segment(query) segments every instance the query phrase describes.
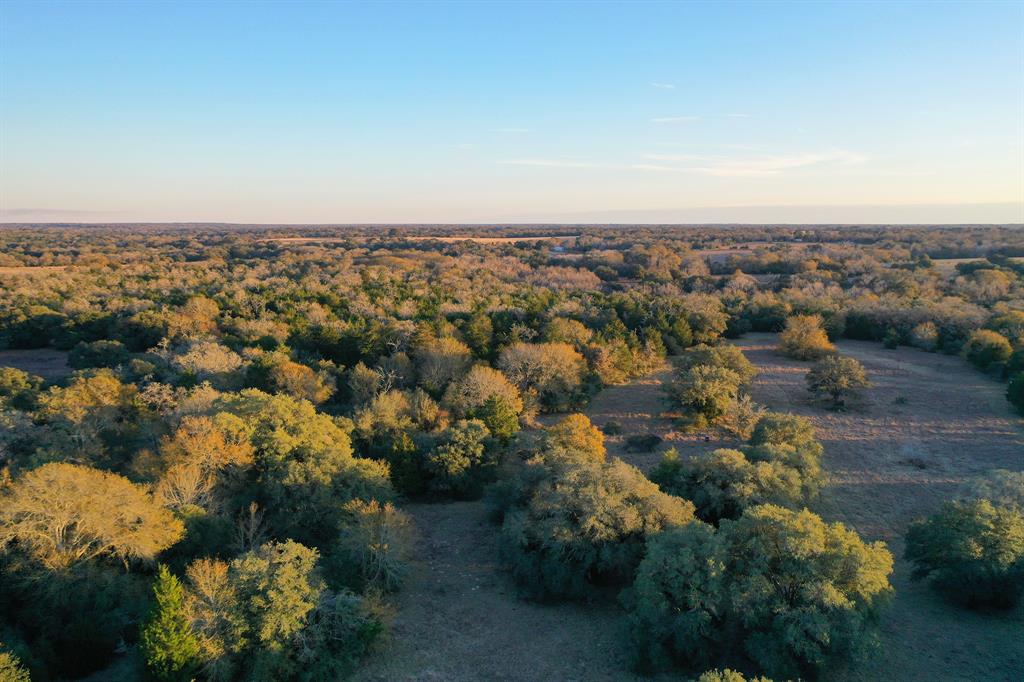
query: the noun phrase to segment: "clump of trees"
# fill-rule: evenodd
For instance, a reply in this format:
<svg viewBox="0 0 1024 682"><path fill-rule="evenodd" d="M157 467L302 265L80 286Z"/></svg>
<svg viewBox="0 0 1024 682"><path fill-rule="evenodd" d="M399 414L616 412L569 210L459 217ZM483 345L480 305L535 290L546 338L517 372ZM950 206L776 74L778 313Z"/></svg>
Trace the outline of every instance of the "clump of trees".
<svg viewBox="0 0 1024 682"><path fill-rule="evenodd" d="M727 426L736 433L745 434L759 413L758 409L744 392L756 374L756 370L739 349L729 344L714 346L701 344L685 351L680 358L675 378L666 388L672 402L688 411L687 426L695 429L710 424L718 424Z"/></svg>
<svg viewBox="0 0 1024 682"><path fill-rule="evenodd" d="M650 478L666 492L693 501L700 520L716 525L724 519L737 519L747 508L769 503L791 508L800 508L815 498L822 483L820 464L821 445L814 439L813 429L806 419L790 415L768 413L758 421L752 437L743 450L719 449L706 455L683 460L674 449L666 452L658 466L651 472Z"/></svg>
<svg viewBox="0 0 1024 682"><path fill-rule="evenodd" d="M949 598L970 608L989 607L1006 609L1016 605L1024 588L1024 515L1020 506L1013 504L994 504L986 498L947 502L936 514L912 524L906 535L905 558L914 564L913 578L930 580L933 585Z"/></svg>
<svg viewBox="0 0 1024 682"><path fill-rule="evenodd" d="M383 626L371 603L346 590L334 591L328 589L319 569L317 551L292 541L265 544L228 562L201 558L188 566L185 586L163 569L155 585L156 604L143 630L143 648L148 669L157 679L186 680L197 671L212 679L334 679L346 675L383 631Z"/></svg>
<svg viewBox="0 0 1024 682"><path fill-rule="evenodd" d="M633 587L624 598L630 613L631 632L639 665L650 670L676 665L698 670L718 661L739 660L741 652L768 674L787 680L814 676L858 657L876 638L876 613L891 592L892 557L882 543L866 543L840 523L826 523L808 510L794 511L771 505L752 507L735 521L723 521L719 529L698 522L651 537Z"/></svg>
<svg viewBox="0 0 1024 682"><path fill-rule="evenodd" d="M498 514L502 520L500 547L503 559L526 593L536 598L581 598L597 594L602 588L620 587L629 583L642 556L646 538L668 528L687 524L693 520L693 504L663 493L638 470L618 459L605 461L602 443L591 438L596 429L577 439L568 428L555 428L543 450L526 462L504 497L498 503Z"/></svg>

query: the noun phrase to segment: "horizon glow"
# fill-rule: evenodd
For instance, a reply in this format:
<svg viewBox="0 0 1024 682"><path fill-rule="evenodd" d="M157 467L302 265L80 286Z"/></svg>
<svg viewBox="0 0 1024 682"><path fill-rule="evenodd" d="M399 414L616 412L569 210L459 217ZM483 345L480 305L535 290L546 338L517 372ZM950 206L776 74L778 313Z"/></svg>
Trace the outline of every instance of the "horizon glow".
<svg viewBox="0 0 1024 682"><path fill-rule="evenodd" d="M18 2L0 2L0 222L474 223L1024 223L1024 2L887 3L214 3Z"/></svg>

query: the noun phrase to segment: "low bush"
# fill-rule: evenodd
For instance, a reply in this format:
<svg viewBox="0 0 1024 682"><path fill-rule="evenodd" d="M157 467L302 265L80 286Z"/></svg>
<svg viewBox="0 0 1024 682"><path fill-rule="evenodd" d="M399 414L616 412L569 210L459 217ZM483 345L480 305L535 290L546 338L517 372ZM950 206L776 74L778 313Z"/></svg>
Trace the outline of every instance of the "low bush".
<svg viewBox="0 0 1024 682"><path fill-rule="evenodd" d="M913 579L931 578L932 584L949 598L970 608L989 607L1007 609L1017 604L1024 586L1024 516L1019 508L1010 506L996 506L986 499L947 502L936 514L914 523L909 529L906 537L905 558L914 564Z"/></svg>
<svg viewBox="0 0 1024 682"><path fill-rule="evenodd" d="M399 589L407 577L412 556L415 530L411 518L390 503L354 500L344 506L345 517L339 539L326 563L326 574L331 581L361 592L366 591L390 592Z"/></svg>
<svg viewBox="0 0 1024 682"><path fill-rule="evenodd" d="M962 350L964 358L979 369L986 370L994 363L1008 361L1013 353L1013 349L1009 341L998 332L983 329L972 332Z"/></svg>
<svg viewBox="0 0 1024 682"><path fill-rule="evenodd" d="M626 448L631 451L642 452L649 452L659 445L662 441L661 437L655 434L635 434L626 438Z"/></svg>

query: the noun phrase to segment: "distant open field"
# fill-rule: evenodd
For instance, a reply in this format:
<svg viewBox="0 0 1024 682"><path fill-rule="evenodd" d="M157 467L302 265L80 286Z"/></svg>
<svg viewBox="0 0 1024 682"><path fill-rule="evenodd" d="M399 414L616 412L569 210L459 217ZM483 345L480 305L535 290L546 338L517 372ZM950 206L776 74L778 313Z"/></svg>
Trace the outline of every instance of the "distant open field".
<svg viewBox="0 0 1024 682"><path fill-rule="evenodd" d="M67 362L67 353L59 350L45 348L43 349L19 350L8 350L0 351L0 367L14 367L49 380L56 380L68 375L72 371Z"/></svg>
<svg viewBox="0 0 1024 682"><path fill-rule="evenodd" d="M408 241L429 241L452 242L471 241L486 244L502 244L522 242L533 242L553 240L574 240L580 235L549 235L547 236L500 237L456 236L413 236L403 237ZM278 237L268 238L260 241L286 244L319 243L334 243L351 241L347 239L343 239L327 237Z"/></svg>
<svg viewBox="0 0 1024 682"><path fill-rule="evenodd" d="M897 593L883 620L883 646L874 659L831 680L1019 680L1024 664L1024 606L1009 614L990 615L966 611L946 604L925 585L909 581L909 566L901 560L903 534L910 521L935 509L966 478L993 468L1024 469L1024 423L1012 414L1003 396L1004 386L971 369L958 358L905 349L887 350L875 343L844 341L838 347L866 365L874 385L864 406L845 413L830 412L806 399L803 376L810 364L785 359L774 352L775 335L753 334L736 342L762 371L753 387L754 398L772 408L810 416L825 447L824 465L831 479L816 510L828 520L842 520L869 540L886 540L897 559L893 582ZM392 643L355 676L363 682L467 680L644 680L629 670L624 638L625 618L615 605L537 604L523 601L497 561L497 527L488 522L483 502L409 505L422 534L417 580L400 595ZM649 471L664 449L674 446L685 456L734 445L737 441L677 433L666 414L661 386L673 376L667 366L626 385L603 390L585 410L597 425L618 421L624 434L608 438L609 453ZM665 440L652 452L630 452L624 443L628 434L654 433ZM680 679L679 674L652 679Z"/></svg>
<svg viewBox="0 0 1024 682"><path fill-rule="evenodd" d="M0 275L10 275L39 274L51 272L57 272L66 270L69 266L65 265L57 266L6 266L0 267Z"/></svg>

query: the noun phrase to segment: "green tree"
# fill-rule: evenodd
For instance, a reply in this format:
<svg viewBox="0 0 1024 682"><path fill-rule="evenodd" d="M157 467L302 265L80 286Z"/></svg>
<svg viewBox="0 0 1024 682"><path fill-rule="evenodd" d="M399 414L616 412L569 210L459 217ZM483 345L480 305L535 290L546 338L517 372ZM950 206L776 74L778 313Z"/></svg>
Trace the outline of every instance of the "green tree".
<svg viewBox="0 0 1024 682"><path fill-rule="evenodd" d="M722 519L736 519L747 507L769 503L792 507L804 502L802 482L799 472L779 461L750 461L740 450L718 449L707 455L681 460L675 450L666 451L661 462L649 475L665 492L693 501L698 518L708 523L716 524Z"/></svg>
<svg viewBox="0 0 1024 682"><path fill-rule="evenodd" d="M828 397L831 401L832 407L836 409L843 407L847 399L857 395L860 390L870 386L863 366L854 358L836 355L832 355L819 360L806 375L806 383L809 391L817 397Z"/></svg>
<svg viewBox="0 0 1024 682"><path fill-rule="evenodd" d="M702 416L712 422L721 417L738 398L741 382L740 375L728 368L708 365L698 365L684 371L668 388L668 392L677 404Z"/></svg>
<svg viewBox="0 0 1024 682"><path fill-rule="evenodd" d="M356 498L388 500L393 495L386 463L354 457L349 432L350 424L317 411L310 402L282 394L269 395L255 389L248 389L236 394L225 394L213 406L214 410L232 413L241 418L253 447L259 489L265 498L269 522L278 533L314 544L328 542L336 535L341 514L340 503Z"/></svg>
<svg viewBox="0 0 1024 682"><path fill-rule="evenodd" d="M619 586L629 583L644 551L645 539L668 528L687 524L693 520L693 504L663 493L637 469L617 459L604 463L558 453L536 457L522 474L526 481L505 512L500 541L501 555L524 590L530 595L543 598L580 598L595 594L603 586Z"/></svg>
<svg viewBox="0 0 1024 682"><path fill-rule="evenodd" d="M680 357L678 367L682 371L701 365L709 365L715 367L721 367L734 371L740 378L740 383L744 385L749 384L757 374L758 370L746 357L740 348L727 342L716 345L701 344L685 350Z"/></svg>
<svg viewBox="0 0 1024 682"><path fill-rule="evenodd" d="M914 523L909 529L906 537L905 558L914 563L913 577L917 579L930 578L935 586L950 598L969 607L989 606L1008 609L1017 603L1024 588L1024 516L1019 508L1008 506L995 506L987 499L948 502L934 515Z"/></svg>
<svg viewBox="0 0 1024 682"><path fill-rule="evenodd" d="M520 429L519 416L513 403L499 395L490 395L481 406L471 412L470 417L481 420L493 436L503 441L509 441Z"/></svg>
<svg viewBox="0 0 1024 682"><path fill-rule="evenodd" d="M141 646L149 672L158 680L186 682L192 678L199 658L199 643L192 629L186 610L184 589L178 579L164 565L160 565L153 588L156 602L141 632Z"/></svg>
<svg viewBox="0 0 1024 682"><path fill-rule="evenodd" d="M429 477L428 488L433 492L464 497L469 496L478 496L484 482L496 462L489 456L485 443L490 434L483 422L475 420L460 420L447 430L441 443L428 455L426 465Z"/></svg>
<svg viewBox="0 0 1024 682"><path fill-rule="evenodd" d="M838 523L828 524L809 511L791 511L770 504L751 508L735 521L723 521L717 534L707 526L672 529L650 539L648 551L638 570L633 595L625 595L641 657L654 664L669 662L701 666L718 657L739 661L739 650L768 674L785 679L814 677L833 666L857 656L876 638L876 612L891 590L888 578L892 570L892 557L882 543L864 543L857 534Z"/></svg>

